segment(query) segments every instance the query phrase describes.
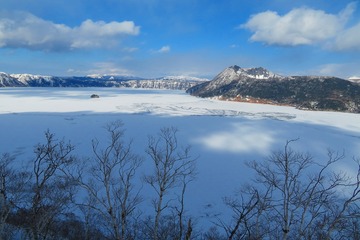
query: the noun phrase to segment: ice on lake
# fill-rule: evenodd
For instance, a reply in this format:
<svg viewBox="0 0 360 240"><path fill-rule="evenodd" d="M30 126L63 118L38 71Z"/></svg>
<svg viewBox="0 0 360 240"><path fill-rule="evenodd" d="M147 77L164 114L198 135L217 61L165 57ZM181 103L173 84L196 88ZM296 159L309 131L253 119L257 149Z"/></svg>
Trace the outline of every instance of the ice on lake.
<svg viewBox="0 0 360 240"><path fill-rule="evenodd" d="M327 148L341 152L345 151L346 158L333 169L352 173L353 156L360 156L360 115L347 113L302 111L291 107L221 101L214 99L204 99L191 96L182 91L114 88L0 88L0 153L15 152L19 154L19 159L27 159L31 157L32 149L35 144L44 140L44 132L48 129L59 138L65 138L73 143L79 156L90 155L91 138L103 139L105 135L103 127L107 123L118 120L123 121L127 138L134 140L134 149L146 158L145 151L148 135L157 133L161 128L173 126L179 129L178 136L180 144L192 146L192 155L197 158L198 177L190 187L188 194L188 209L194 216L206 218L207 206L212 206L212 211L221 211L223 197L231 194L242 184L250 180L251 173L243 162L250 160L260 160L269 155L271 151L281 149L287 140L300 138L291 146L298 150L309 152L319 161L326 161ZM91 99L91 94L97 94L101 98Z"/></svg>

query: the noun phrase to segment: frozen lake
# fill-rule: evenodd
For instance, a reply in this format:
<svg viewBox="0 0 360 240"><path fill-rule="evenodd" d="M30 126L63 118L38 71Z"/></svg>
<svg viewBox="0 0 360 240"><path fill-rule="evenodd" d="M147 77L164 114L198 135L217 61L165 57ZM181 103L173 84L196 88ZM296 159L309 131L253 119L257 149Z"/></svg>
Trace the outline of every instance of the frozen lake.
<svg viewBox="0 0 360 240"><path fill-rule="evenodd" d="M260 160L269 155L271 151L281 149L287 140L298 138L300 139L291 146L295 149L310 152L318 162L326 161L327 148L340 152L345 151L346 158L335 166L337 170L341 170L352 174L352 156L360 156L360 114L303 111L290 107L220 101L213 99L203 99L190 96L182 91L135 89L101 88L0 88L0 152L20 153L18 159L26 160L32 156L32 149L35 144L44 140L44 132L48 129L59 138L64 138L74 143L78 156L91 155L91 138L103 139L105 133L103 127L107 123L117 120L123 121L127 137L134 139L134 147L138 153L145 157L145 151L148 135L157 133L162 127L174 126L179 129L178 136L179 142L184 145L188 144L192 145L192 154L197 157L198 177L190 186L187 199L189 213L200 219L206 219L206 212L211 205L211 212L222 212L222 198L231 194L242 184L249 180L251 173L243 163L249 160ZM101 98L91 99L90 94L98 94ZM151 205L145 191L145 204ZM148 165L145 163L143 172Z"/></svg>

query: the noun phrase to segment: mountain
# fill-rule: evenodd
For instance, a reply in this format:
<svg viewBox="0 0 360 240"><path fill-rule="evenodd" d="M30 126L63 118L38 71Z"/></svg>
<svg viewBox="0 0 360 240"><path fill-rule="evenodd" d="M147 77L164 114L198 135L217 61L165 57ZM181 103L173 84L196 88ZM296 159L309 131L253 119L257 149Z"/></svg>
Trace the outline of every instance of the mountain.
<svg viewBox="0 0 360 240"><path fill-rule="evenodd" d="M167 76L157 79L160 80L170 80L181 81L190 82L188 81L194 82L192 81L202 82L209 81L209 79L205 78L201 78L188 76L184 76L180 75L181 76Z"/></svg>
<svg viewBox="0 0 360 240"><path fill-rule="evenodd" d="M65 77L47 76L27 74L12 74L0 73L0 87L119 87L142 88L172 89L181 90L185 90L207 80L193 77L179 76L172 76L154 79L147 79L131 76L101 75L91 75L79 77Z"/></svg>
<svg viewBox="0 0 360 240"><path fill-rule="evenodd" d="M160 78L154 79L130 80L125 82L124 81L124 85L128 87L137 88L149 88L164 89L185 90L197 85L200 83L209 81L208 79L202 78L183 76L168 76Z"/></svg>
<svg viewBox="0 0 360 240"><path fill-rule="evenodd" d="M352 78L351 76L348 80L356 83L360 83L360 77L354 76Z"/></svg>
<svg viewBox="0 0 360 240"><path fill-rule="evenodd" d="M5 73L1 72L0 73L0 87L19 87L26 86L21 82L19 81L15 78Z"/></svg>
<svg viewBox="0 0 360 240"><path fill-rule="evenodd" d="M283 76L275 74L263 68L242 68L238 66L232 66L227 68L216 76L213 80L199 84L186 91L192 95L202 97L215 97L221 99L248 102L252 102L287 105L294 106L301 109L341 111L346 112L360 113L360 84L346 80L334 77L314 76Z"/></svg>

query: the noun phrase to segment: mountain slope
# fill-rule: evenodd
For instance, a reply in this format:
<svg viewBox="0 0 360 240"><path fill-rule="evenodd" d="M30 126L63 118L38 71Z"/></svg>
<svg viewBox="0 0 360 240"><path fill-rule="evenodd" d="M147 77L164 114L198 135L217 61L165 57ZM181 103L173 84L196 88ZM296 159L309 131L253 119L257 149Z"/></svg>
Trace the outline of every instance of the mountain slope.
<svg viewBox="0 0 360 240"><path fill-rule="evenodd" d="M321 110L328 110L360 113L359 105L360 101L360 84L334 77L295 76L287 77L274 74L263 68L250 68L246 69L235 66L231 66L219 74L211 81L200 84L187 90L191 95L202 97L217 97L222 99L226 99L239 101L258 102L276 104L284 104L298 107L302 109Z"/></svg>

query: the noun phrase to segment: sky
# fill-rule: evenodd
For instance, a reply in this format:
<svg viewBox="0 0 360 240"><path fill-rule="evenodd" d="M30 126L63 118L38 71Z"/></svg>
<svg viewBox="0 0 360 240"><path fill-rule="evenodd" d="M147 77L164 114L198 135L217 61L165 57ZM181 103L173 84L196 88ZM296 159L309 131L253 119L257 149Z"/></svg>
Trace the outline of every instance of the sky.
<svg viewBox="0 0 360 240"><path fill-rule="evenodd" d="M212 78L225 68L234 65L246 68L253 67L263 67L278 74L287 75L322 75L346 78L360 76L360 0L346 0L214 0L34 0L0 0L0 72L64 76L81 76L93 74L127 75L141 77L158 77L172 75L180 75Z"/></svg>

